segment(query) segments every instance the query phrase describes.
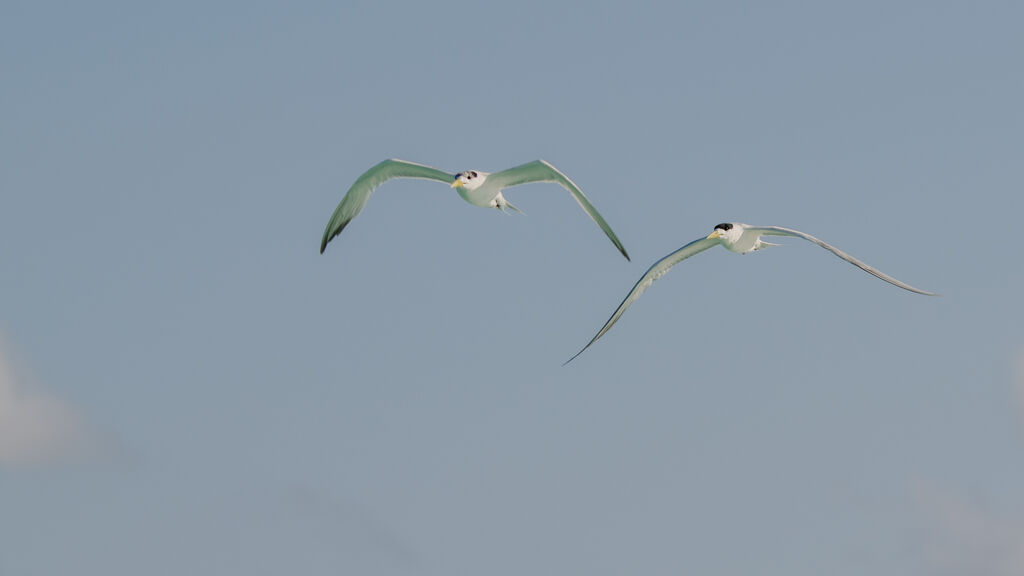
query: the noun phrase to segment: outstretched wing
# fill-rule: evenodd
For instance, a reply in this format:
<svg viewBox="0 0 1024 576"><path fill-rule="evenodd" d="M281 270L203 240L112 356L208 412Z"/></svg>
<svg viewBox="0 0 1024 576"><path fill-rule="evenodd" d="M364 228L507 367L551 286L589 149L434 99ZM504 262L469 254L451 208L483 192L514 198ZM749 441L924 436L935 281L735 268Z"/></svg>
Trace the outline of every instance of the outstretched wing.
<svg viewBox="0 0 1024 576"><path fill-rule="evenodd" d="M843 260L856 266L874 276L901 288L915 293L932 296L938 296L938 294L918 289L883 273L871 266L828 244L813 236L796 230L774 226L748 226L749 230L765 235L788 236L801 238L811 242L827 250Z"/></svg>
<svg viewBox="0 0 1024 576"><path fill-rule="evenodd" d="M379 163L365 172L354 182L338 205L328 223L323 235L320 252L323 253L328 243L343 230L354 217L360 213L374 190L386 181L395 178L415 178L435 180L451 184L456 176L428 166L396 159L390 159Z"/></svg>
<svg viewBox="0 0 1024 576"><path fill-rule="evenodd" d="M587 214L596 222L622 254L629 261L629 256L624 247L610 227L594 206L575 183L549 163L543 160L538 160L489 175L486 183L497 186L499 191L503 189L521 184L536 182L555 182L569 191Z"/></svg>
<svg viewBox="0 0 1024 576"><path fill-rule="evenodd" d="M563 364L567 364L577 357L612 327L629 307L651 286L653 282L663 276L671 268L680 262L692 256L721 243L721 239L713 238L701 238L685 245L654 263L639 280L597 334L578 352Z"/></svg>

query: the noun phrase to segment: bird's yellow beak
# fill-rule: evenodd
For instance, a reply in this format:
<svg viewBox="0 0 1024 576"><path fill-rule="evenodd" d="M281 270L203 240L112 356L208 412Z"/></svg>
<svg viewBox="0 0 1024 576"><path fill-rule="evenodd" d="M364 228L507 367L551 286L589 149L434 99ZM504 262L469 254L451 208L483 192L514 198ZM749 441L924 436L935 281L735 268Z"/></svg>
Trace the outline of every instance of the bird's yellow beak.
<svg viewBox="0 0 1024 576"><path fill-rule="evenodd" d="M456 179L450 186L452 188L458 188L464 186L464 184L460 179Z"/></svg>
<svg viewBox="0 0 1024 576"><path fill-rule="evenodd" d="M721 238L721 231L718 229L716 229L705 238L707 239Z"/></svg>

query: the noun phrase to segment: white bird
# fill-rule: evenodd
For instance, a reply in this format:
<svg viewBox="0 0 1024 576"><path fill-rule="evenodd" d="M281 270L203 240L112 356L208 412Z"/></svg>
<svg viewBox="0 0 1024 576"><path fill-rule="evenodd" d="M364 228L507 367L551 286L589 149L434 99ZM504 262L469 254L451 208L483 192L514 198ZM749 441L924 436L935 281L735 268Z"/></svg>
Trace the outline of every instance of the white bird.
<svg viewBox="0 0 1024 576"><path fill-rule="evenodd" d="M323 253L328 243L344 229L362 210L374 190L386 181L395 178L416 178L434 180L450 184L464 200L476 206L520 211L503 197L502 190L517 185L536 182L554 182L568 190L583 209L601 228L628 261L629 257L624 247L607 223L576 184L545 160L538 160L492 174L473 170L452 174L427 166L396 159L388 159L369 169L354 182L335 210L323 234L320 252Z"/></svg>
<svg viewBox="0 0 1024 576"><path fill-rule="evenodd" d="M686 259L719 244L733 252L743 254L761 249L765 247L779 245L762 241L761 236L766 235L798 237L809 241L829 251L840 258L883 280L906 290L923 295L938 296L938 294L921 290L893 278L836 248L808 234L796 230L774 226L752 226L740 223L723 223L717 225L709 235L691 242L654 263L639 280L597 334L578 352L564 363L572 361L609 330L629 307L658 279L674 266Z"/></svg>

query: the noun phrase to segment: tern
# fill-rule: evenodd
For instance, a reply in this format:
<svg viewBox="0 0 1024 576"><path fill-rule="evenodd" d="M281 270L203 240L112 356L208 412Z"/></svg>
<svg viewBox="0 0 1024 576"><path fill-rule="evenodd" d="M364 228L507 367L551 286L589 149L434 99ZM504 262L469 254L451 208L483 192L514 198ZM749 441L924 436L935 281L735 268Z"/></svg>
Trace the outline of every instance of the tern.
<svg viewBox="0 0 1024 576"><path fill-rule="evenodd" d="M414 178L434 180L450 184L464 200L476 206L522 212L503 197L502 190L517 185L538 182L554 182L568 190L583 209L601 228L621 253L629 261L628 253L608 224L576 184L552 165L544 160L538 160L494 173L471 170L452 174L424 165L397 159L390 159L379 163L365 172L354 182L338 205L328 223L323 235L320 252L324 252L328 243L342 231L362 210L374 190L386 181L396 178Z"/></svg>
<svg viewBox="0 0 1024 576"><path fill-rule="evenodd" d="M792 229L775 226L755 226L739 223L723 223L717 225L710 234L687 244L654 263L639 280L597 334L578 352L563 364L568 364L607 332L619 319L623 314L654 282L665 274L674 266L686 259L717 245L721 245L730 251L743 254L779 244L768 243L762 240L760 236L787 236L805 239L829 251L838 257L883 280L911 292L931 296L938 296L938 294L921 290L887 275L842 251L809 234Z"/></svg>

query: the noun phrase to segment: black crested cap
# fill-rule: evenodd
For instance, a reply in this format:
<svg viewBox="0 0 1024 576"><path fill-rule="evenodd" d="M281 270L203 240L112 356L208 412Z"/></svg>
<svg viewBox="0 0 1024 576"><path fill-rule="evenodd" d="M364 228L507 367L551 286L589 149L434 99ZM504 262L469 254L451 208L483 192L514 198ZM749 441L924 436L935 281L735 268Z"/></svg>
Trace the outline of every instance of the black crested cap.
<svg viewBox="0 0 1024 576"><path fill-rule="evenodd" d="M724 231L727 231L733 228L733 224L729 223L721 223L717 225L716 224L715 229L720 229Z"/></svg>

